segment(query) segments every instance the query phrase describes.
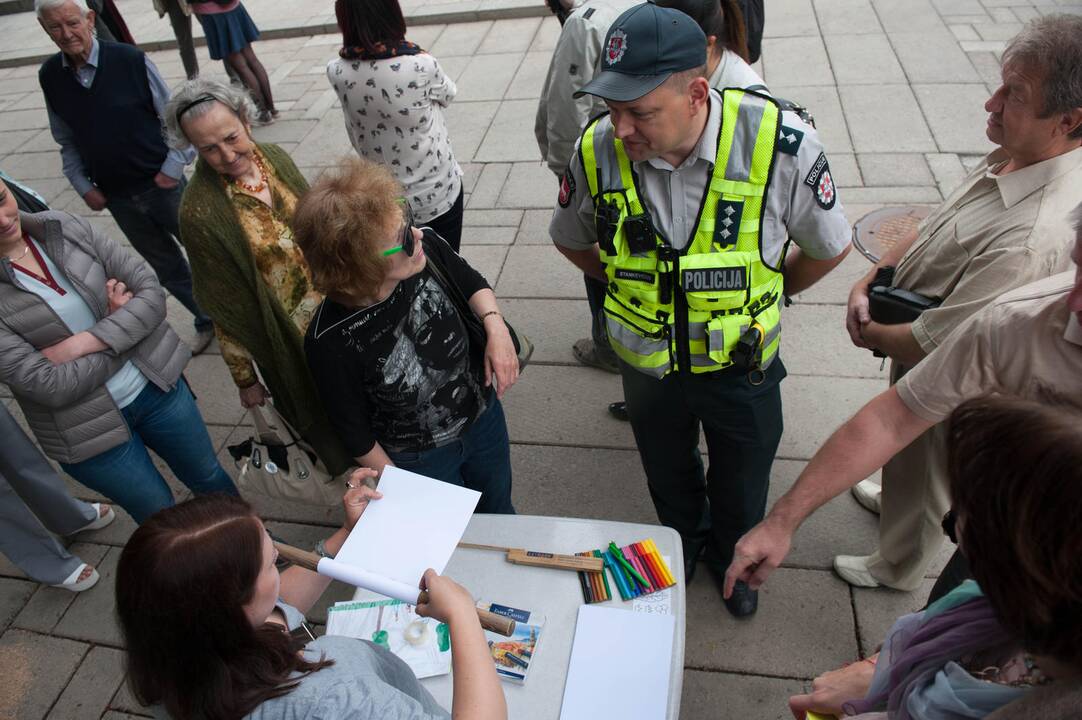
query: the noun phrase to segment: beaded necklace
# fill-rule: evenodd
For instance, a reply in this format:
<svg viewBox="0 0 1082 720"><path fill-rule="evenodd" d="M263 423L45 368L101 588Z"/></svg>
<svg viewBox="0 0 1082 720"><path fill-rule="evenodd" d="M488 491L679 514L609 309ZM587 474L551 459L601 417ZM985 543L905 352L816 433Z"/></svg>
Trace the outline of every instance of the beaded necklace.
<svg viewBox="0 0 1082 720"><path fill-rule="evenodd" d="M258 153L253 153L253 159L260 173L260 182L256 185L249 185L238 179L232 179L232 182L248 192L254 194L260 194L267 186L267 175L263 161Z"/></svg>

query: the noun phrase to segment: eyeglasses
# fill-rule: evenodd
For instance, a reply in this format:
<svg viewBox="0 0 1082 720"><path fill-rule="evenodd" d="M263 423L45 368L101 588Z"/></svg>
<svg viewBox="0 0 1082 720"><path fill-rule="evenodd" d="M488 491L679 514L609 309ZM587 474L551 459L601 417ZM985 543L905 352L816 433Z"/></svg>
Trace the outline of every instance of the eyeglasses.
<svg viewBox="0 0 1082 720"><path fill-rule="evenodd" d="M953 509L947 512L942 518L941 525L943 531L952 543L958 545L956 530L957 517Z"/></svg>
<svg viewBox="0 0 1082 720"><path fill-rule="evenodd" d="M403 251L409 258L413 256L415 249L415 242L413 230L414 218L412 211L408 203L403 201L404 208L403 212L405 223L401 232L400 244L382 251L381 256L389 256Z"/></svg>

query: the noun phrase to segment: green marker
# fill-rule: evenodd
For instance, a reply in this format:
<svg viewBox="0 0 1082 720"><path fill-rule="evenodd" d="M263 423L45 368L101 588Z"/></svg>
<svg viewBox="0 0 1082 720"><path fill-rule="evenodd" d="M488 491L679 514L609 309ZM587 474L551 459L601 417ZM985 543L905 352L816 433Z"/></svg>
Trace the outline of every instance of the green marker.
<svg viewBox="0 0 1082 720"><path fill-rule="evenodd" d="M644 588L649 587L649 584L635 568L624 558L623 554L616 544L610 541L609 547L615 558Z"/></svg>

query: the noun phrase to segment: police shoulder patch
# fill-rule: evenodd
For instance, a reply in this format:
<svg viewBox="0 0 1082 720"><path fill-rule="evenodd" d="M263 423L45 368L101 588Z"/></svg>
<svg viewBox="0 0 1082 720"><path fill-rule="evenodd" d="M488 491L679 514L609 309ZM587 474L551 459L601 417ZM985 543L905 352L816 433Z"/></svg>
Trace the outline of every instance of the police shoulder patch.
<svg viewBox="0 0 1082 720"><path fill-rule="evenodd" d="M800 146L804 137L804 132L800 130L781 124L779 132L778 150L783 153L796 156Z"/></svg>
<svg viewBox="0 0 1082 720"><path fill-rule="evenodd" d="M558 199L558 203L561 208L568 208L575 191L575 181L570 167L568 167L563 174L561 179Z"/></svg>
<svg viewBox="0 0 1082 720"><path fill-rule="evenodd" d="M814 195L817 204L824 210L829 210L834 207L836 200L836 190L825 153L821 151L803 183L810 188Z"/></svg>

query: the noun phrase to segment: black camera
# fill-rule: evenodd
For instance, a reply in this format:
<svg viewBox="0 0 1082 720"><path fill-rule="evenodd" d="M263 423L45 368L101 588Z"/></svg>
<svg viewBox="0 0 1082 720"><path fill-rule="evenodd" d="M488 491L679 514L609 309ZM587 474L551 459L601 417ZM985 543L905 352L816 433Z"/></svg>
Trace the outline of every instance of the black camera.
<svg viewBox="0 0 1082 720"><path fill-rule="evenodd" d="M893 281L895 270L893 266L878 268L875 278L869 284L869 313L873 321L881 324L892 325L913 322L925 311L940 306L940 300L895 287Z"/></svg>

